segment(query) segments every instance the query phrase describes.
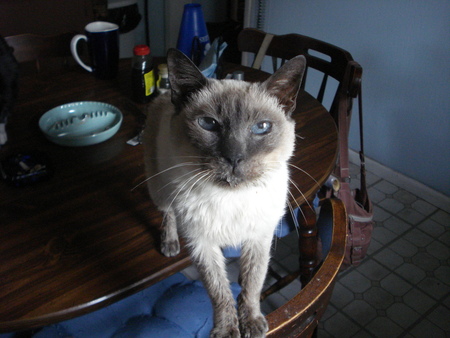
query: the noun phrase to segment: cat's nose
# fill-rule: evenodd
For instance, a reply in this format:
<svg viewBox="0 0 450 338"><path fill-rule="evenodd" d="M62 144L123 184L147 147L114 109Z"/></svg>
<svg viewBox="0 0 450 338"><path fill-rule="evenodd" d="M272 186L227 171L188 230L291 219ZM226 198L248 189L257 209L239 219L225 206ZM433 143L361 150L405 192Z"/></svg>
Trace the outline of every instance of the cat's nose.
<svg viewBox="0 0 450 338"><path fill-rule="evenodd" d="M232 166L234 172L238 166L242 161L243 160L243 156L239 154L234 155L236 156L231 157L227 157L225 158L228 163Z"/></svg>

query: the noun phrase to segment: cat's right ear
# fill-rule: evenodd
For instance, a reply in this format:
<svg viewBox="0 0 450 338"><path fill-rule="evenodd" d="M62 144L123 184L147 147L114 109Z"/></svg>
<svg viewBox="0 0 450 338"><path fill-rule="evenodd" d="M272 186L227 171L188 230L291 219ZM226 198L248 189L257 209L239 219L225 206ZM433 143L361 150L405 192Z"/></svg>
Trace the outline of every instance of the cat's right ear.
<svg viewBox="0 0 450 338"><path fill-rule="evenodd" d="M304 56L296 56L287 62L282 66L271 76L263 83L269 93L277 97L286 114L289 115L294 111L296 104L296 100L306 67L306 60Z"/></svg>
<svg viewBox="0 0 450 338"><path fill-rule="evenodd" d="M177 108L183 105L191 94L203 88L207 82L206 78L187 56L177 49L172 48L168 50L167 56L167 60L169 75L169 79L172 92L172 102Z"/></svg>

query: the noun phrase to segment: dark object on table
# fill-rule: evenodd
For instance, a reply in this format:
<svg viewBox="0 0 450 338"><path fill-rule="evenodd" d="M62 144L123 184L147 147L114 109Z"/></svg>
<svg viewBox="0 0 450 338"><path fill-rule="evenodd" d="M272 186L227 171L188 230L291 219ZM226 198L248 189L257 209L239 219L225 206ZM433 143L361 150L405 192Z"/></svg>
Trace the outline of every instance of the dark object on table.
<svg viewBox="0 0 450 338"><path fill-rule="evenodd" d="M18 187L24 186L49 179L52 173L51 166L47 157L43 154L39 152L13 155L0 162L0 170L2 178L9 183Z"/></svg>
<svg viewBox="0 0 450 338"><path fill-rule="evenodd" d="M18 64L13 54L13 50L6 42L2 36L0 36L0 126L0 146L7 142L6 127L7 119L13 108L13 106L17 96L18 86L17 87L19 73Z"/></svg>
<svg viewBox="0 0 450 338"><path fill-rule="evenodd" d="M241 53L238 48L237 39L239 33L242 29L242 25L240 23L233 21L227 21L218 23L210 22L206 23L210 39L210 41L213 41L217 38L221 37L223 41L227 43L227 47L224 52L222 57L224 62L229 62L237 64L241 64Z"/></svg>

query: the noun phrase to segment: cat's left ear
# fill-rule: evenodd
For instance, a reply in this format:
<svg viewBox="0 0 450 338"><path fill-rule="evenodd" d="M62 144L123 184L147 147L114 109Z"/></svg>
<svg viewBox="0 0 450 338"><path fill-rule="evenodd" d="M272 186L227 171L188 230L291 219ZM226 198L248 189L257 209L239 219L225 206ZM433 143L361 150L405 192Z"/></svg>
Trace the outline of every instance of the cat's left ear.
<svg viewBox="0 0 450 338"><path fill-rule="evenodd" d="M281 67L269 78L263 83L269 93L277 97L280 103L288 115L292 113L296 106L296 99L303 77L306 66L306 60L304 56L296 56L287 62Z"/></svg>
<svg viewBox="0 0 450 338"><path fill-rule="evenodd" d="M185 103L189 95L203 88L207 82L206 78L187 56L177 49L172 48L168 50L167 59L169 74L169 79L172 92L172 103L178 107Z"/></svg>

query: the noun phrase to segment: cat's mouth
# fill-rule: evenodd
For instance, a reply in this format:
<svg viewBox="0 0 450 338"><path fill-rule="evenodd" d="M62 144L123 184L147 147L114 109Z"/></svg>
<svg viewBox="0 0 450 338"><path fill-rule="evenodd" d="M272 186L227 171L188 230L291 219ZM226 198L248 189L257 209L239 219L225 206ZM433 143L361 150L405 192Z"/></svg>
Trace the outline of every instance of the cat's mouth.
<svg viewBox="0 0 450 338"><path fill-rule="evenodd" d="M255 171L256 166L251 164L247 162L243 162L236 166L231 165L223 160L211 162L214 182L219 185L235 188L244 184L248 184L256 181L262 174L262 170Z"/></svg>
<svg viewBox="0 0 450 338"><path fill-rule="evenodd" d="M234 188L242 184L242 183L246 181L246 180L240 177L237 177L232 175L228 175L228 176L221 178L217 181L219 184L227 186Z"/></svg>

